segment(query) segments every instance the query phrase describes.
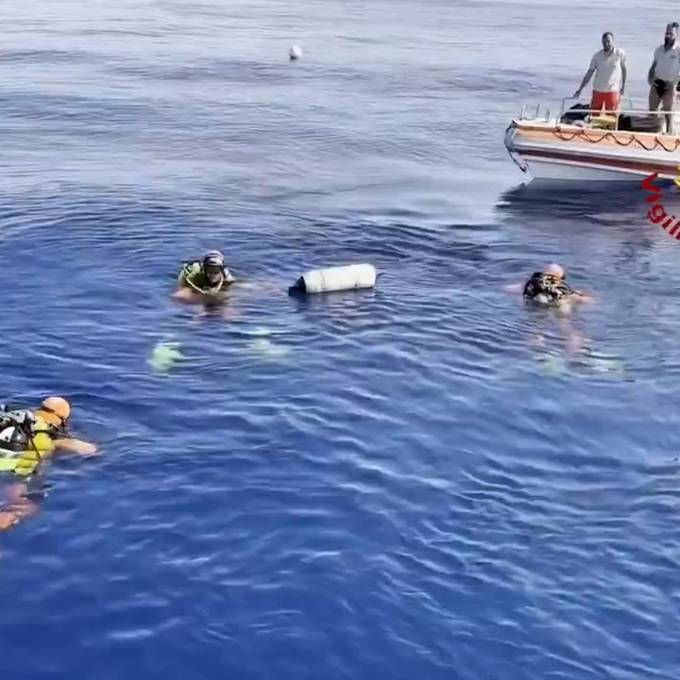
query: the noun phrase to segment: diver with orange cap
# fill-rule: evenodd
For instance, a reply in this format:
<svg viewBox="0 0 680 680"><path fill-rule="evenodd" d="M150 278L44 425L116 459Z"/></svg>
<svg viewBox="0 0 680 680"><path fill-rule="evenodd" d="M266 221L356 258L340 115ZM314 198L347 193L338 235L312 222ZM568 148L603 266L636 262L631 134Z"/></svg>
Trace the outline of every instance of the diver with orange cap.
<svg viewBox="0 0 680 680"><path fill-rule="evenodd" d="M172 296L176 300L186 302L203 302L207 298L219 296L236 280L226 267L224 257L220 251L214 250L205 254L202 260L196 260L184 263L179 275L176 289Z"/></svg>
<svg viewBox="0 0 680 680"><path fill-rule="evenodd" d="M71 407L68 401L61 397L50 397L45 399L36 411L22 410L9 410L5 407L0 407L0 474L8 474L23 481L11 483L8 495L8 503L0 509L0 531L11 528L23 519L34 514L37 510L37 504L29 498L28 482L44 460L59 452L68 452L84 455L94 455L98 450L94 444L69 436L68 425L71 414Z"/></svg>

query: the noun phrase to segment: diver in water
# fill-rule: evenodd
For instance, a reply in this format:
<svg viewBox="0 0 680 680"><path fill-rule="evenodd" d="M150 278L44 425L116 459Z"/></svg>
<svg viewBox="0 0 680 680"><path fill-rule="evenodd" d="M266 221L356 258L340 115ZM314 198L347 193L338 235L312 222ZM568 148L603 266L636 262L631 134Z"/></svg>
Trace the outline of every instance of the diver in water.
<svg viewBox="0 0 680 680"><path fill-rule="evenodd" d="M59 397L49 397L43 401L40 407L34 412L27 410L10 410L0 405L0 476L8 475L12 480L8 494L8 501L0 510L0 531L12 528L23 519L32 515L37 511L37 504L29 498L29 482L43 461L58 452L69 452L84 455L91 455L97 452L97 447L93 444L71 437L68 432L68 424L72 408L66 399Z"/></svg>
<svg viewBox="0 0 680 680"><path fill-rule="evenodd" d="M240 292L281 293L282 289L276 285L265 282L247 282L236 279L225 265L224 257L220 251L214 250L207 253L202 260L196 260L184 263L177 281L177 288L171 297L176 301L201 305L204 309L196 316L220 316L226 320L232 321L240 316L238 309L227 307L228 300L227 290L236 285Z"/></svg>
<svg viewBox="0 0 680 680"><path fill-rule="evenodd" d="M567 283L564 269L559 264L548 264L541 272L534 272L522 288L521 283L505 287L506 292L517 292L522 289L523 298L542 305L553 306L562 306L565 302L578 301L589 301L593 299L581 291L574 289Z"/></svg>
<svg viewBox="0 0 680 680"><path fill-rule="evenodd" d="M184 264L178 278L177 288L172 296L175 300L187 302L204 302L208 299L221 296L236 280L231 273L225 266L224 257L221 252L215 250L206 253L202 260L191 261Z"/></svg>
<svg viewBox="0 0 680 680"><path fill-rule="evenodd" d="M573 301L583 302L592 301L592 297L579 290L572 288L566 281L565 271L560 265L553 263L543 268L541 272L534 272L525 284L514 284L504 287L505 292L521 292L524 300L543 307L554 308L560 321L560 326L567 337L566 346L566 354L571 358L582 354L584 350L585 337L571 327L570 319ZM545 341L544 334L540 333L533 338L531 344L538 347L545 347Z"/></svg>
<svg viewBox="0 0 680 680"><path fill-rule="evenodd" d="M540 272L534 272L525 285L522 293L524 298L538 303L547 305L559 303L578 293L566 283L564 271L559 265L551 264Z"/></svg>

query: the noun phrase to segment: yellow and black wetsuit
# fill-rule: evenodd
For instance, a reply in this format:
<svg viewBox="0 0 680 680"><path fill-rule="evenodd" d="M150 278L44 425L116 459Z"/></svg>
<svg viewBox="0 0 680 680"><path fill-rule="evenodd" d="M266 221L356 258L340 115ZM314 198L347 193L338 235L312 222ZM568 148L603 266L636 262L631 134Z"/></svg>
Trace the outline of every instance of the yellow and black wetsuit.
<svg viewBox="0 0 680 680"><path fill-rule="evenodd" d="M201 294L216 294L222 292L228 288L234 280L229 271L223 269L223 276L218 285L211 285L203 268L201 261L194 261L185 264L180 272L178 279L179 285L190 288Z"/></svg>
<svg viewBox="0 0 680 680"><path fill-rule="evenodd" d="M10 445L4 442L0 442L0 473L12 473L18 476L25 477L32 475L36 470L42 461L53 453L55 446L53 439L53 432L48 424L38 417L31 429L31 437L28 441L24 441L19 447Z"/></svg>
<svg viewBox="0 0 680 680"><path fill-rule="evenodd" d="M524 297L533 301L545 304L556 304L576 292L563 280L550 274L546 274L542 272L535 272L525 285L523 292Z"/></svg>

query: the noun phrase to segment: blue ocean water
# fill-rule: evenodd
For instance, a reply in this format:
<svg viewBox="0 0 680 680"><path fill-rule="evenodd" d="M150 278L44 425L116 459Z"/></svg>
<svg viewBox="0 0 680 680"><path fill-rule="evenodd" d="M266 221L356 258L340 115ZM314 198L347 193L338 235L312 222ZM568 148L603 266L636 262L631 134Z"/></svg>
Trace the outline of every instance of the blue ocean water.
<svg viewBox="0 0 680 680"><path fill-rule="evenodd" d="M642 194L633 190L562 192L520 187L525 179L504 154L503 130L522 105L573 93L604 30L612 30L629 58L629 93L645 95L646 68L676 5L656 2L654 15L630 0L611 6L582 2L319 0L300 2L147 0L7 2L0 27L0 284L4 293L0 337L1 397L30 404L53 392L72 399L76 433L101 445L97 459L60 458L43 472L47 495L38 515L0 538L0 676L13 680L53 678L312 679L678 679L679 662L680 472L677 410L680 245L646 219ZM180 261L216 247L225 251L230 269L253 287L233 292L223 310L180 307L169 300ZM546 261L560 261L575 284L597 298L568 317L530 310L502 287L522 280ZM286 288L307 268L370 261L382 271L376 290L300 300L286 296ZM147 363L159 342L178 342L183 358L163 374ZM680 216L680 202L669 188L664 205ZM293 42L305 52L298 63L286 58Z"/></svg>

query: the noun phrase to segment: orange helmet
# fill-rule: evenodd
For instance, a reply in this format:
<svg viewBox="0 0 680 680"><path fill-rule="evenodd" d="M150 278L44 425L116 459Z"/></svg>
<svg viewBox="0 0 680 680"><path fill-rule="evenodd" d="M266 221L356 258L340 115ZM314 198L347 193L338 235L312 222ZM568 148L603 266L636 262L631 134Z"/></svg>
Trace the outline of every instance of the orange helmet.
<svg viewBox="0 0 680 680"><path fill-rule="evenodd" d="M37 410L36 415L40 417L49 424L57 428L65 426L70 416L71 410L69 402L65 399L61 397L48 397L42 403L41 407Z"/></svg>

